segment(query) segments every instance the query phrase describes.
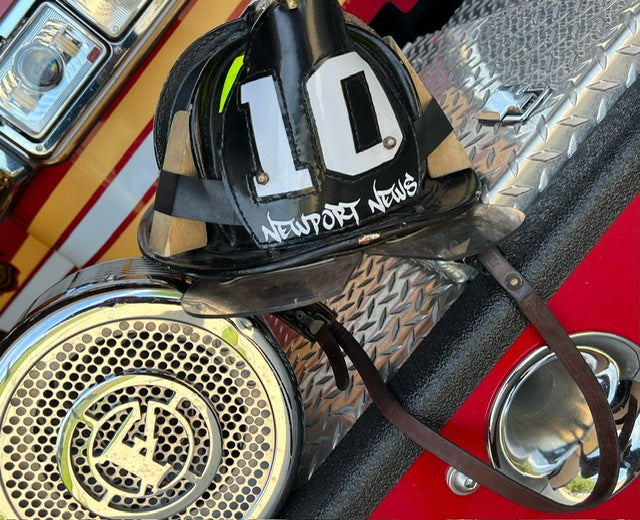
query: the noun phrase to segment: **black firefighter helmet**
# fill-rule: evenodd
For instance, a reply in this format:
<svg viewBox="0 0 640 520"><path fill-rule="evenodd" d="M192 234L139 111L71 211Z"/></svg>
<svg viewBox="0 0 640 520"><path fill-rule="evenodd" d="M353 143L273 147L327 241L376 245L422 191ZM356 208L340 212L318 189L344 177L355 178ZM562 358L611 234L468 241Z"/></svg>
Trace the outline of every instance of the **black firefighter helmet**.
<svg viewBox="0 0 640 520"><path fill-rule="evenodd" d="M232 276L271 272L361 250L381 255L450 259L464 258L506 238L522 223L523 215L518 210L480 204L481 185L448 120L392 39L382 39L363 23L344 13L336 0L276 0L252 3L240 18L214 30L191 45L175 64L161 94L154 125L156 154L161 170L155 207L144 217L138 237L143 254L155 260L197 274ZM190 246L167 249L153 226L158 214L206 224L205 240ZM167 153L173 120L180 111L189 115L185 138L194 160L192 174L167 170Z"/></svg>

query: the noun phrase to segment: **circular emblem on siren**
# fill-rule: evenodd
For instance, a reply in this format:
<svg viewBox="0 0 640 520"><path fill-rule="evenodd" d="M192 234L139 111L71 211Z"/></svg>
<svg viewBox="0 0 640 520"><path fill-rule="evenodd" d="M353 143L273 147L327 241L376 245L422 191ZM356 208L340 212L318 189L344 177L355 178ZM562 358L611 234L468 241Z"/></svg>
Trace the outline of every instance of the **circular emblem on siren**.
<svg viewBox="0 0 640 520"><path fill-rule="evenodd" d="M221 460L222 446L221 430L215 414L206 400L186 385L169 378L146 374L131 374L110 379L85 391L70 408L62 423L57 445L59 470L65 485L74 498L96 514L108 518L166 518L178 513L193 503L210 486Z"/></svg>

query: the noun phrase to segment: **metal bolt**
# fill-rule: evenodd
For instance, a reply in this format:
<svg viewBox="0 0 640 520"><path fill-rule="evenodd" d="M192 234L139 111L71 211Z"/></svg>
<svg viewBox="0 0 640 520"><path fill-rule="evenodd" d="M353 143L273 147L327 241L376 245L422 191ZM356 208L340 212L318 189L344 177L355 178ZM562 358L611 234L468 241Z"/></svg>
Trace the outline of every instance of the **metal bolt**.
<svg viewBox="0 0 640 520"><path fill-rule="evenodd" d="M265 172L261 172L256 175L256 180L258 184L262 185L266 185L269 181L269 175Z"/></svg>
<svg viewBox="0 0 640 520"><path fill-rule="evenodd" d="M369 234L363 235L363 236L359 238L358 243L360 245L366 245L374 241L379 239L381 235L378 233L371 233Z"/></svg>
<svg viewBox="0 0 640 520"><path fill-rule="evenodd" d="M383 143L384 147L389 150L395 148L397 144L397 142L396 138L392 136L387 136L389 137L384 138Z"/></svg>
<svg viewBox="0 0 640 520"><path fill-rule="evenodd" d="M460 496L464 496L469 495L474 492L479 488L479 484L468 477L463 473L452 467L448 468L446 480L448 485L452 492Z"/></svg>
<svg viewBox="0 0 640 520"><path fill-rule="evenodd" d="M522 277L519 273L509 273L506 278L506 285L508 289L514 290L518 289L522 287L524 283L524 279Z"/></svg>
<svg viewBox="0 0 640 520"><path fill-rule="evenodd" d="M253 329L253 325L251 321L249 319L245 318L239 318L238 320L238 324L240 328L246 331L250 331Z"/></svg>

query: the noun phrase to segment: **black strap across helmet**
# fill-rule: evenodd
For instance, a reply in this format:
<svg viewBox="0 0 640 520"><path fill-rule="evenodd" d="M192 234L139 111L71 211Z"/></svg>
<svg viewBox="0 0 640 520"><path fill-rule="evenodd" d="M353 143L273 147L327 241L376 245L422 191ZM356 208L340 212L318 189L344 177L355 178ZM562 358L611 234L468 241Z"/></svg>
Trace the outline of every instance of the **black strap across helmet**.
<svg viewBox="0 0 640 520"><path fill-rule="evenodd" d="M520 227L524 216L515 209L483 205L480 201L481 185L439 105L432 99L398 48L356 20L346 16L335 0L277 0L252 3L240 18L209 33L189 47L174 66L162 93L155 120L155 147L161 171L156 202L140 226L139 243L146 257L190 274L193 281L182 302L185 310L205 315L237 315L273 312L312 340L316 340L330 358L339 388L346 384L343 352L352 360L382 413L415 441L484 486L527 506L549 512L566 512L595 506L612 495L620 469L617 434L609 406L598 382L571 340L534 290L494 247ZM598 478L591 496L575 508L558 504L520 485L444 439L406 412L393 398L360 345L319 301L328 294L317 290L338 267L353 269L363 251L370 254L455 260L475 256L513 298L543 336L581 388L593 416L601 455ZM157 240L158 221L168 218L200 224L203 234L198 246L166 249ZM177 113L185 114L187 124L181 128L194 161L189 174L165 168Z"/></svg>

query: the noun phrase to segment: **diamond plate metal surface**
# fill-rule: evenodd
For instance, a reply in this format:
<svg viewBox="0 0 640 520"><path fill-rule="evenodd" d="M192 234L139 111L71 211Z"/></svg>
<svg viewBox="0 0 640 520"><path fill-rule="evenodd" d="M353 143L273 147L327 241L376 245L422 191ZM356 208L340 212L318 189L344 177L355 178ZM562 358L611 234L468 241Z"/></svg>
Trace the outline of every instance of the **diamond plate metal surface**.
<svg viewBox="0 0 640 520"><path fill-rule="evenodd" d="M485 184L485 201L517 207L526 211L624 91L635 81L640 65L640 2L636 0L539 0L471 0L464 3L444 29L406 46L405 51L426 85L445 110ZM386 379L401 365L463 290L465 282L475 274L467 266L450 263L420 262L367 257L342 295L327 303L367 350ZM351 385L343 392L336 389L327 360L317 346L311 345L275 320L272 327L286 350L302 389L307 430L299 481L307 480L371 402L361 380L350 367ZM498 87L517 84L541 84L551 87L552 93L526 122L514 125L480 123L475 116Z"/></svg>
<svg viewBox="0 0 640 520"><path fill-rule="evenodd" d="M526 209L547 186L551 178L576 151L579 144L605 116L608 110L637 77L640 51L638 45L639 35L640 4L637 0L575 0L567 2L548 0L529 2L518 0L496 0L487 2L466 2L456 13L447 27L406 47L405 51L430 91L443 107L487 187L485 201ZM494 91L502 86L515 84L543 84L552 88L552 94L532 118L520 125L487 125L479 123L476 116Z"/></svg>
<svg viewBox="0 0 640 520"><path fill-rule="evenodd" d="M441 262L413 261L367 256L354 274L343 294L332 299L328 304L366 349L385 379L403 363L462 291L462 284L476 273L469 266ZM271 322L274 332L284 347L300 384L306 423L306 439L300 472L301 482L310 477L318 466L329 454L370 403L370 399L359 375L347 359L350 380L348 388L343 392L336 388L331 369L322 350L299 336L276 319Z"/></svg>

